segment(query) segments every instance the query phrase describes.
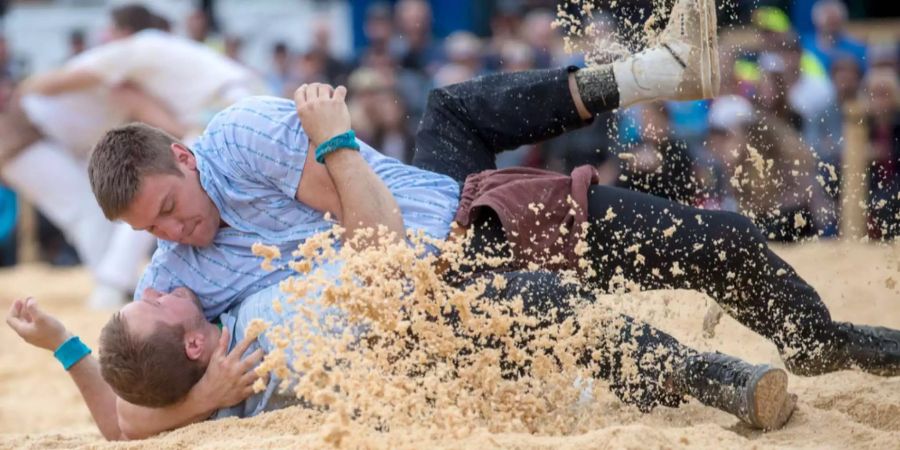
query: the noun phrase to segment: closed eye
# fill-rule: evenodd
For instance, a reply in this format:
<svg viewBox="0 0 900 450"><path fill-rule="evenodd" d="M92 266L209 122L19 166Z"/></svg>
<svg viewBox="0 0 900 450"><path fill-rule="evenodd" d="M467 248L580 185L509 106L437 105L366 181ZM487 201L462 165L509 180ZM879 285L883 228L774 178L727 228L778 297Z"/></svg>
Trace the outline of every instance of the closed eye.
<svg viewBox="0 0 900 450"><path fill-rule="evenodd" d="M161 215L168 215L172 213L174 211L175 207L175 203L173 200L165 210L161 211Z"/></svg>

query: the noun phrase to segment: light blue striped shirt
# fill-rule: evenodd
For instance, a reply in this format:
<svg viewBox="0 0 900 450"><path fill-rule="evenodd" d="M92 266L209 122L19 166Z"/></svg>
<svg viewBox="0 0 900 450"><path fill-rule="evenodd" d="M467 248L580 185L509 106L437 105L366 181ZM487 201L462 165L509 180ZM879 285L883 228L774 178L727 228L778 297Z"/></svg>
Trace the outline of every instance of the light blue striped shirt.
<svg viewBox="0 0 900 450"><path fill-rule="evenodd" d="M231 227L219 230L211 247L199 248L160 240L159 245L135 292L136 300L147 286L166 291L179 286L187 287L197 294L208 318L216 317L241 298L271 285L293 274L284 268L267 273L259 267L260 259L251 253L250 248L255 242L278 246L283 256L288 256L306 239L333 226L321 213L294 199L308 151L308 139L302 128L293 101L271 97L250 97L240 101L215 116L192 150L196 158L202 187L218 208L223 219ZM425 232L428 236L440 239L446 238L458 206L460 192L458 183L449 177L413 167L383 155L360 141L361 154L395 197L408 230Z"/></svg>
<svg viewBox="0 0 900 450"><path fill-rule="evenodd" d="M339 336L346 324L340 311L335 308L324 308L299 299L290 304L285 301L286 297L280 290L277 284L247 297L221 315L222 327L230 332L229 352L244 339L248 327L254 319L261 319L269 324L269 330L276 326L294 327L295 320L308 320L298 318L298 307L302 304L316 313L317 323L309 324L308 331L315 334ZM279 389L282 381L272 373L265 390L249 397L239 404L218 410L211 418L216 419L228 417L250 417L261 413L299 404L299 400L290 389L283 393ZM242 357L248 356L258 349L262 349L266 355L276 348L268 337L267 333L263 333L249 346ZM336 278L340 268L334 264L323 268L323 275ZM290 346L284 350L288 367L292 367L296 357L293 352L294 347ZM279 299L283 307L283 313L277 313L273 306L274 299Z"/></svg>

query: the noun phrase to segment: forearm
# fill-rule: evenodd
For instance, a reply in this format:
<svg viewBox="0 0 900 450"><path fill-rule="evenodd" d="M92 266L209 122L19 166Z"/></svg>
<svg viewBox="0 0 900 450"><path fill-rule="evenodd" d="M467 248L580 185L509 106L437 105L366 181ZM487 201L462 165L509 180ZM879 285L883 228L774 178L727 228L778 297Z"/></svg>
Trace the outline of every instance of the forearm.
<svg viewBox="0 0 900 450"><path fill-rule="evenodd" d="M102 378L98 362L92 355L88 355L69 369L68 373L78 388L90 412L102 435L108 440L119 440L124 438L119 427L117 414L116 401L117 397L110 387Z"/></svg>
<svg viewBox="0 0 900 450"><path fill-rule="evenodd" d="M396 201L391 192L374 172L359 152L351 150L339 150L325 156L325 165L333 181L340 200L342 213L342 224L345 228L348 237L353 237L356 231L371 228L376 229L382 225L398 239L402 239L405 234L403 219Z"/></svg>
<svg viewBox="0 0 900 450"><path fill-rule="evenodd" d="M45 74L32 77L25 82L25 91L44 95L55 95L67 92L84 89L99 85L102 81L100 77L88 71L71 69L69 70L59 70Z"/></svg>
<svg viewBox="0 0 900 450"><path fill-rule="evenodd" d="M189 129L176 118L161 101L130 85L124 85L111 89L111 100L124 110L131 120L136 120L161 129L180 139L184 138Z"/></svg>
<svg viewBox="0 0 900 450"><path fill-rule="evenodd" d="M216 408L208 399L200 398L193 389L185 399L178 403L164 408L151 408L135 405L118 398L118 424L125 439L143 439L167 431L182 427L205 420L215 412Z"/></svg>

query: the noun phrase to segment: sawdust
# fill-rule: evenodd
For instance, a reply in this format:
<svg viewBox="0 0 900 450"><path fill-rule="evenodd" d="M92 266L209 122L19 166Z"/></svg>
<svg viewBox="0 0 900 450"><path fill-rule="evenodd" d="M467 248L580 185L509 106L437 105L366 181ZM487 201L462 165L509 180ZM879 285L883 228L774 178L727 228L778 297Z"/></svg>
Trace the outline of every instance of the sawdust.
<svg viewBox="0 0 900 450"><path fill-rule="evenodd" d="M893 448L900 437L900 378L883 378L852 372L841 372L813 378L790 377L791 389L801 397L798 411L785 429L769 433L755 432L736 424L738 419L692 402L678 409L660 408L646 415L619 403L599 381L590 390L596 395L591 404L559 413L591 413L580 433L530 433L517 423L502 427L521 431L499 431L481 425L459 435L448 428L410 424L381 430L353 427L353 436L344 435L345 445L354 442L367 448L678 448ZM246 420L232 419L198 424L130 445L104 442L96 431L75 387L49 353L29 348L4 327L0 336L0 409L0 448L329 448L326 438L351 429L316 411L296 407ZM836 318L900 328L900 310L895 291L887 287L884 280L897 277L897 248L857 244L817 243L778 251L796 267L801 276L817 287ZM687 290L605 295L597 300L613 309L647 320L690 345L703 350L717 349L755 362L781 365L774 346L724 316L713 338L703 337L702 322L709 298ZM1 305L7 308L13 298L32 294L93 346L107 315L87 310L82 304L91 287L89 277L85 272L30 266L0 273Z"/></svg>

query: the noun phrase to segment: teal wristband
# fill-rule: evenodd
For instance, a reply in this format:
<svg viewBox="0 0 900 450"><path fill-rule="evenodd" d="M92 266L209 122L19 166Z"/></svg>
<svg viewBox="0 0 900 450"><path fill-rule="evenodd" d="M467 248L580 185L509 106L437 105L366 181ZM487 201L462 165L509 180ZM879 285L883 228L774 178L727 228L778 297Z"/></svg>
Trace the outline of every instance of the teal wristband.
<svg viewBox="0 0 900 450"><path fill-rule="evenodd" d="M68 371L72 366L91 353L90 348L85 345L78 336L72 336L56 349L53 356L63 365L64 369Z"/></svg>
<svg viewBox="0 0 900 450"><path fill-rule="evenodd" d="M326 155L340 149L350 149L359 151L360 147L356 140L356 136L353 130L340 134L319 145L315 150L316 161L321 164L324 164L324 159Z"/></svg>

